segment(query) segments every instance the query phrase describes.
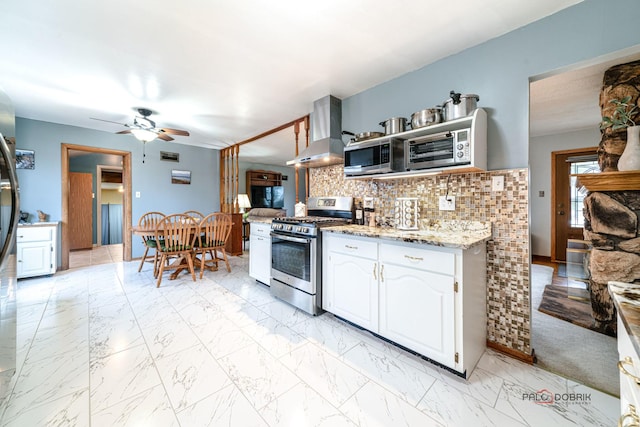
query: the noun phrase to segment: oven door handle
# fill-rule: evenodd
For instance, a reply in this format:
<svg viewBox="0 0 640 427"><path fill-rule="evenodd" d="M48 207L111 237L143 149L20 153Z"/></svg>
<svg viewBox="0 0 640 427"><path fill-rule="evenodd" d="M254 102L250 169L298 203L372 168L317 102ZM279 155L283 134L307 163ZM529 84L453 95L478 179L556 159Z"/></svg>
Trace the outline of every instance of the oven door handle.
<svg viewBox="0 0 640 427"><path fill-rule="evenodd" d="M310 238L301 238L284 235L279 234L275 233L270 233L271 236L280 239L293 242L300 243L307 243L312 239Z"/></svg>

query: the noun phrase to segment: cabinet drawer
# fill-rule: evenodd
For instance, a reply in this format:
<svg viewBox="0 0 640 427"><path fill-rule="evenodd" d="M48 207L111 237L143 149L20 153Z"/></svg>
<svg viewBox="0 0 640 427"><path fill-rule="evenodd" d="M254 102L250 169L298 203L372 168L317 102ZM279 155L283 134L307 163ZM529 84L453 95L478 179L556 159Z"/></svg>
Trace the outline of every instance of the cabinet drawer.
<svg viewBox="0 0 640 427"><path fill-rule="evenodd" d="M264 223L251 223L251 234L258 234L264 236L269 236L270 232L270 224Z"/></svg>
<svg viewBox="0 0 640 427"><path fill-rule="evenodd" d="M372 259L376 259L378 254L377 250L378 244L376 240L370 239L355 238L351 237L336 236L332 233L324 234L324 244L326 244L329 251L334 252L341 253Z"/></svg>
<svg viewBox="0 0 640 427"><path fill-rule="evenodd" d="M380 263L389 263L449 275L455 275L455 254L448 252L425 248L418 246L407 246L388 244L380 244Z"/></svg>
<svg viewBox="0 0 640 427"><path fill-rule="evenodd" d="M53 238L53 227L18 227L16 235L16 239L17 243L37 241L51 241Z"/></svg>

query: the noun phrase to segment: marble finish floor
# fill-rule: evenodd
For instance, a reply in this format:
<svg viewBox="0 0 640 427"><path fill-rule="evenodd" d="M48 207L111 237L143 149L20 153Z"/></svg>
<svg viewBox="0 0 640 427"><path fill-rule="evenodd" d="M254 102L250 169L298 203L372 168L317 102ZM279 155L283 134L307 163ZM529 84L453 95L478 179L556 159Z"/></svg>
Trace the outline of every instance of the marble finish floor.
<svg viewBox="0 0 640 427"><path fill-rule="evenodd" d="M248 253L241 257L231 257L232 271L207 272L202 280L192 282L186 273L155 288L150 263L138 274L138 262L119 261L71 269L48 277L18 281L18 366L8 396L0 396L0 426L252 426L615 426L620 400L488 349L468 382L339 320L328 313L314 318L270 296L267 288L248 277ZM553 402L537 403L524 397L542 390L561 396ZM579 394L585 399L579 402L567 398Z"/></svg>

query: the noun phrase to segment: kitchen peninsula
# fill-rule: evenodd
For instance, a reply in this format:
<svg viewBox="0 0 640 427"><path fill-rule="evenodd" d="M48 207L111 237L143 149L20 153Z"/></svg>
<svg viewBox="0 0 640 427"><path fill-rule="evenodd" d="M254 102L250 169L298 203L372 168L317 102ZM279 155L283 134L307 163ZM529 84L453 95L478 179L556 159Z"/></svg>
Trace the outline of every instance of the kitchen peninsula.
<svg viewBox="0 0 640 427"><path fill-rule="evenodd" d="M339 317L393 342L468 379L486 347L486 243L491 237L491 223L470 221L427 221L430 226L416 231L403 231L394 229L353 225L328 227L323 230L323 308Z"/></svg>

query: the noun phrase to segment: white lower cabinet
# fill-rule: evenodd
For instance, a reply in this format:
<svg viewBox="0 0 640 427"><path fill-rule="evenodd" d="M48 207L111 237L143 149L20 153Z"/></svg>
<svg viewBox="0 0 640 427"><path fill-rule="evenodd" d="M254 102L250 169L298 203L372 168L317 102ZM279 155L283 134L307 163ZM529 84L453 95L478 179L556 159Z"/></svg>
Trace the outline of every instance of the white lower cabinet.
<svg viewBox="0 0 640 427"><path fill-rule="evenodd" d="M57 271L57 223L48 223L46 224L20 225L17 230L16 237L17 278L22 278L53 274Z"/></svg>
<svg viewBox="0 0 640 427"><path fill-rule="evenodd" d="M620 369L620 398L621 412L620 425L635 425L630 422L635 421L640 415L640 358L637 353L625 328L624 323L618 314L617 336L619 359L618 365Z"/></svg>
<svg viewBox="0 0 640 427"><path fill-rule="evenodd" d="M324 309L356 324L374 332L378 332L378 297L379 299L377 272L378 267L377 258L377 245L372 242L356 241L331 237L328 242L323 242L324 248L328 244L330 248L326 252L326 258L328 262L323 262L325 278L323 282L335 283L335 286L323 287L323 299Z"/></svg>
<svg viewBox="0 0 640 427"><path fill-rule="evenodd" d="M384 269L381 273L380 290L380 321L379 334L389 339L447 366L455 366L455 322L454 299L454 276L446 276L411 268L383 263Z"/></svg>
<svg viewBox="0 0 640 427"><path fill-rule="evenodd" d="M266 223L255 223L251 222L250 227L249 276L265 284L270 285L271 269L271 249L270 224Z"/></svg>
<svg viewBox="0 0 640 427"><path fill-rule="evenodd" d="M484 244L468 250L447 248L323 232L323 308L332 313L460 373L468 377L484 351L486 344L486 252Z"/></svg>

